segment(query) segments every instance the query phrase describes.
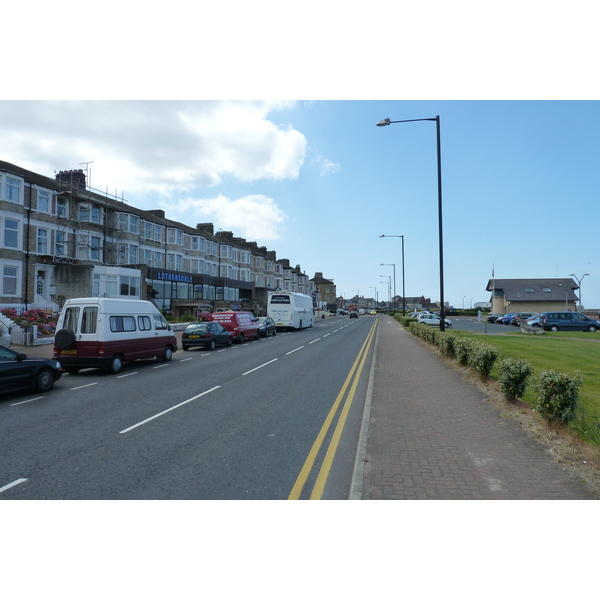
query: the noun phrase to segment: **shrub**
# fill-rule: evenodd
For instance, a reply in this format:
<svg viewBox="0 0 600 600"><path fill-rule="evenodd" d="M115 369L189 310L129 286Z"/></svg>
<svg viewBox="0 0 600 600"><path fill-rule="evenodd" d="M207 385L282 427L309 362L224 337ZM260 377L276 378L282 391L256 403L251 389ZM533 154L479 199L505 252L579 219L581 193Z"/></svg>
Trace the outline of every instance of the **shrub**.
<svg viewBox="0 0 600 600"><path fill-rule="evenodd" d="M453 335L447 332L440 332L440 336L438 338L438 346L443 355L450 356L455 356L455 341L457 338Z"/></svg>
<svg viewBox="0 0 600 600"><path fill-rule="evenodd" d="M533 368L529 362L523 359L516 357L508 357L500 361L498 367L498 380L501 391L506 399L522 398L524 394L528 382L533 372Z"/></svg>
<svg viewBox="0 0 600 600"><path fill-rule="evenodd" d="M482 377L488 377L498 356L498 351L496 348L485 343L475 341L475 342L468 352L468 357L467 361L468 365L477 370Z"/></svg>
<svg viewBox="0 0 600 600"><path fill-rule="evenodd" d="M582 384L581 374L578 372L572 377L564 373L559 373L553 370L543 371L536 385L536 391L537 403L535 409L546 418L550 422L556 421L564 423L567 423L575 417L578 403L578 389Z"/></svg>
<svg viewBox="0 0 600 600"><path fill-rule="evenodd" d="M470 352L471 352L475 342L471 338L457 337L454 342L454 348L456 357L460 364L468 365Z"/></svg>

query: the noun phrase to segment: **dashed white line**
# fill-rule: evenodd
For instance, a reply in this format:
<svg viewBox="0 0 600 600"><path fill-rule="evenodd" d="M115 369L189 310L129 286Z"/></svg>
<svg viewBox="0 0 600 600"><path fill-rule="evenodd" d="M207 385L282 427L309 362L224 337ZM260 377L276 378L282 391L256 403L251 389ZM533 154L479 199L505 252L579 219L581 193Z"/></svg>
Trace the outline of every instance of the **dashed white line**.
<svg viewBox="0 0 600 600"><path fill-rule="evenodd" d="M156 369L166 367L170 365L167 363L163 363L165 364L158 365L153 367L153 369Z"/></svg>
<svg viewBox="0 0 600 600"><path fill-rule="evenodd" d="M4 486L0 488L0 493L1 493L13 487L22 483L26 482L28 480L25 478L21 478L16 480L11 483Z"/></svg>
<svg viewBox="0 0 600 600"><path fill-rule="evenodd" d="M278 360L277 358L274 359L265 363L261 365L242 374L242 376L244 376L257 370L261 368Z"/></svg>
<svg viewBox="0 0 600 600"><path fill-rule="evenodd" d="M93 382L95 383L92 383L76 387L72 388L71 387L71 391L93 386L98 384L98 382Z"/></svg>
<svg viewBox="0 0 600 600"><path fill-rule="evenodd" d="M286 353L286 355L292 354L293 353L305 347L303 346L301 346L291 351Z"/></svg>
<svg viewBox="0 0 600 600"><path fill-rule="evenodd" d="M134 425L119 432L122 434L128 432L161 416L184 405L197 399L221 387L222 386L216 386L208 390L191 398L176 405L142 421Z"/></svg>
<svg viewBox="0 0 600 600"><path fill-rule="evenodd" d="M122 378L137 374L140 372L131 372L121 375L117 376L117 378Z"/></svg>
<svg viewBox="0 0 600 600"><path fill-rule="evenodd" d="M322 338L316 338L316 339L310 342L309 345L316 342L320 340Z"/></svg>

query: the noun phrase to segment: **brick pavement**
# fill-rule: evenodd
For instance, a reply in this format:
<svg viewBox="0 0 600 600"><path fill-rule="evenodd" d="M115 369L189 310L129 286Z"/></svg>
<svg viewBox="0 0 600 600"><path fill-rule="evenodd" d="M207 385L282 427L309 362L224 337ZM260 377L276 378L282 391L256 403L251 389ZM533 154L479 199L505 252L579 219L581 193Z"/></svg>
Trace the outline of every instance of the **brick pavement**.
<svg viewBox="0 0 600 600"><path fill-rule="evenodd" d="M545 447L528 436L516 421L501 416L500 412L485 400L485 395L463 379L460 372L453 369L412 336L390 316L380 317L373 369L371 406L366 443L366 463L359 459L356 464L363 463L362 489L358 492L363 499L599 499L594 492L554 460Z"/></svg>

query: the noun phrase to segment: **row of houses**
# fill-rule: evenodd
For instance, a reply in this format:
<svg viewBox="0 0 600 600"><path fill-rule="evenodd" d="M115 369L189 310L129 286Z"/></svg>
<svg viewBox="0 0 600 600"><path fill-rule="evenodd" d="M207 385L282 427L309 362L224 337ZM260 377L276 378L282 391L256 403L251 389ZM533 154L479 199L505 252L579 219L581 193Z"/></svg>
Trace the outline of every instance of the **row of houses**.
<svg viewBox="0 0 600 600"><path fill-rule="evenodd" d="M227 308L252 310L257 314L264 314L268 292L278 289L312 295L316 303L328 301L321 294L335 299L334 281L324 279L319 272L312 279L297 265L293 267L288 259L277 259L276 252L237 236L232 231L215 231L212 223L199 223L195 228L167 218L163 210L142 210L130 205L117 196L88 188L83 169L59 171L53 179L0 160L0 306L20 309L37 308L58 311L67 298L88 296L151 299L159 308L176 315Z"/></svg>

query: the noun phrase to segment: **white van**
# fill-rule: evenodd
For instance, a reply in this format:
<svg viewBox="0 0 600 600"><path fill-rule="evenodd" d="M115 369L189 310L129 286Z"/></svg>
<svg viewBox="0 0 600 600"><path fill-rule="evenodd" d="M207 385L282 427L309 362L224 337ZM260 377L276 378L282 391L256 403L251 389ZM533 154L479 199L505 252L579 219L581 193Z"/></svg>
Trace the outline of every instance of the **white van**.
<svg viewBox="0 0 600 600"><path fill-rule="evenodd" d="M75 373L83 368L98 367L112 373L117 373L121 370L123 363L153 357L163 361L169 361L177 348L177 339L167 322L153 303L143 300L133 300L106 298L75 298L66 301L58 319L54 345L54 356L68 373Z"/></svg>

